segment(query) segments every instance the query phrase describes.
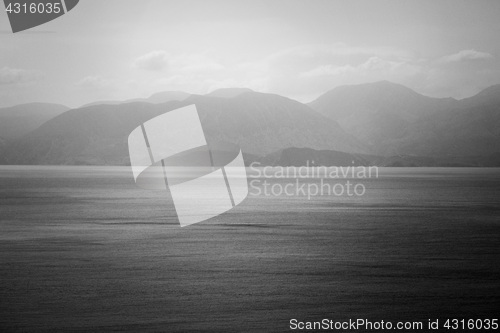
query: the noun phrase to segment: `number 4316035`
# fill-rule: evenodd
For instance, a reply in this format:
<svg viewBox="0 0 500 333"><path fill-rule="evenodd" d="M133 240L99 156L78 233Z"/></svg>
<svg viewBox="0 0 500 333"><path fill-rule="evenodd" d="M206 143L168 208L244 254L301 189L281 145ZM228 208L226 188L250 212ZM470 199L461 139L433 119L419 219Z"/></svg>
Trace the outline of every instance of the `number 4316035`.
<svg viewBox="0 0 500 333"><path fill-rule="evenodd" d="M59 14L62 10L61 3L29 3L31 4L23 3L9 3L6 8L6 12L10 13L18 14L22 13L23 14L40 14L44 13L49 14Z"/></svg>
<svg viewBox="0 0 500 333"><path fill-rule="evenodd" d="M458 330L489 330L489 329L493 330L497 330L499 327L498 319L467 319L469 320L464 319L458 320L460 319L448 319L443 326L447 329Z"/></svg>

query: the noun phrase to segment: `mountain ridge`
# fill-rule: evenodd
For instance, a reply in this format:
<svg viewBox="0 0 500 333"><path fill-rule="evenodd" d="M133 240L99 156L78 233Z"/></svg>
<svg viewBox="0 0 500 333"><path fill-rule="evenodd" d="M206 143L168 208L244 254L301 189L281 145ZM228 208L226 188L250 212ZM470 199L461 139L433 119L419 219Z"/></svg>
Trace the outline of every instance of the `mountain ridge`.
<svg viewBox="0 0 500 333"><path fill-rule="evenodd" d="M131 131L145 121L164 113L191 104L196 105L209 144L215 147L227 143L238 144L246 154L264 155L272 151L291 146L302 145L344 150L364 151L363 145L343 131L338 124L296 101L277 95L251 92L228 99L208 96L192 95L183 101L175 101L159 104L136 102L114 105L96 105L68 111L56 117L22 138L11 143L7 153L7 164L100 164L125 165L128 161L127 138Z"/></svg>
<svg viewBox="0 0 500 333"><path fill-rule="evenodd" d="M101 105L116 105L137 102L144 102L156 104L166 103L167 102L176 100L181 101L189 97L191 94L185 92L179 91L162 91L153 94L146 98L138 98L123 100L124 101L116 100L112 100L98 101L85 104L78 108L82 108L90 106Z"/></svg>
<svg viewBox="0 0 500 333"><path fill-rule="evenodd" d="M71 108L60 104L46 103L27 103L4 108L0 108L0 136L5 140L10 140L18 138L37 128L45 122L60 114L65 112Z"/></svg>
<svg viewBox="0 0 500 333"><path fill-rule="evenodd" d="M492 154L500 150L498 133L492 133L489 124L499 124L500 117L494 110L500 106L500 99L490 92L496 90L495 85L470 98L461 100L434 98L421 95L403 86L383 81L369 84L345 86L331 90L307 105L331 119L337 120L343 129L371 147L371 153L386 156L402 154L423 156ZM469 124L475 124L472 128Z"/></svg>
<svg viewBox="0 0 500 333"><path fill-rule="evenodd" d="M469 159L475 157L496 161L500 146L500 84L485 89L474 96L462 100L435 98L424 96L406 87L386 81L365 84L336 87L307 105L283 96L256 92L246 88L218 89L207 95L181 93L174 99L176 92L164 92L152 95L169 100L162 103L152 103L141 101L123 101L117 104L96 104L74 109L60 106L54 117L17 137L5 137L6 130L0 132L0 152L2 156L0 163L13 164L79 164L124 165L128 163L127 137L130 131L145 121L165 112L191 104L196 104L209 142L213 147L229 142L239 145L247 156L265 157L285 149L309 149L325 152L325 156L317 155L327 160L334 155L330 151L355 155L380 156L379 162L392 158L391 164L412 165L446 165L446 159L460 165L460 156L469 165L475 165ZM4 116L15 113L4 108ZM35 114L42 112L35 108ZM38 106L43 104L23 104Z"/></svg>

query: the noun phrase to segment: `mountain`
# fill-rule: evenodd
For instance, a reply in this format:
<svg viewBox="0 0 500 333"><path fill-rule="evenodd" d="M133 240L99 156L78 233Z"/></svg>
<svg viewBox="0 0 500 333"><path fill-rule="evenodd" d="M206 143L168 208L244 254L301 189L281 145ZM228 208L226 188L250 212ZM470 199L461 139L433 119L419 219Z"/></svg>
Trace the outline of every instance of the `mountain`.
<svg viewBox="0 0 500 333"><path fill-rule="evenodd" d="M361 154L352 154L343 152L327 150L316 150L308 148L287 148L272 153L260 158L253 156L246 157L247 166L250 166L252 162L258 162L258 166L281 166L285 167L292 166L298 167L303 166L317 167L322 166L367 166L390 167L500 167L500 153L487 155L467 156L444 156L440 157L418 156L399 155L395 156L381 156Z"/></svg>
<svg viewBox="0 0 500 333"><path fill-rule="evenodd" d="M172 101L180 101L184 100L190 96L191 94L179 91L167 91L163 92L159 92L152 95L148 98L144 100L138 100L140 101L152 103L157 104L164 103Z"/></svg>
<svg viewBox="0 0 500 333"><path fill-rule="evenodd" d="M343 151L364 152L366 148L352 137L344 132L336 122L321 115L301 103L277 95L247 92L232 98L227 98L193 95L183 101L173 101L161 104L138 102L115 105L97 105L71 110L49 121L22 138L14 141L9 147L5 157L9 164L93 164L124 165L129 162L128 156L127 139L131 131L145 121L168 111L192 104L196 104L208 143L213 148L229 143L238 144L246 154L262 156L277 150L292 147L308 147Z"/></svg>
<svg viewBox="0 0 500 333"><path fill-rule="evenodd" d="M500 86L493 86L470 98L458 101L453 99L440 99L423 96L403 86L384 81L368 84L339 87L328 92L309 104L312 108L337 122L348 132L370 146L373 154L390 156L394 155L437 156L472 156L493 154L500 151L500 140L498 127L500 120Z"/></svg>
<svg viewBox="0 0 500 333"><path fill-rule="evenodd" d="M405 137L393 143L395 148L408 154L434 156L485 156L500 153L500 97L500 86L493 86L472 97L460 101L453 107L428 116L423 117L413 124L408 129Z"/></svg>
<svg viewBox="0 0 500 333"><path fill-rule="evenodd" d="M185 104L196 103L207 135L220 142L228 141L239 144L245 152L262 156L277 150L290 147L309 147L317 149L327 149L357 152L363 152L367 149L358 141L343 131L337 123L319 114L305 105L293 100L277 95L252 92L247 92L230 99L204 96L195 96L185 101Z"/></svg>
<svg viewBox="0 0 500 333"><path fill-rule="evenodd" d="M497 154L470 156L436 156L432 157L426 156L412 156L404 155L385 157L376 157L371 160L371 165L376 165L382 167L500 167L500 153L495 153Z"/></svg>
<svg viewBox="0 0 500 333"><path fill-rule="evenodd" d="M404 86L386 81L371 83L337 87L307 105L322 114L338 122L346 131L372 147L372 152L376 154L393 154L391 142L405 136L408 126L420 117L435 113L440 110L448 108L457 102L452 99L439 99L423 96Z"/></svg>
<svg viewBox="0 0 500 333"><path fill-rule="evenodd" d="M461 100L461 104L467 107L471 107L485 105L500 105L500 83L487 88L483 90L474 96Z"/></svg>
<svg viewBox="0 0 500 333"><path fill-rule="evenodd" d="M131 103L122 105L100 105L71 110L47 122L27 135L11 143L4 157L9 164L104 164L125 163L124 155L126 151L126 145L122 141L127 132L132 130L135 124L146 119L148 114L144 111L154 105L146 103Z"/></svg>
<svg viewBox="0 0 500 333"><path fill-rule="evenodd" d="M61 114L70 109L67 107L59 104L41 103L30 103L4 108L0 108L0 137L4 140L10 140L18 138L35 129L45 122Z"/></svg>
<svg viewBox="0 0 500 333"><path fill-rule="evenodd" d="M84 107L98 105L116 105L137 102L145 102L149 103L158 104L164 103L172 101L182 101L188 98L191 94L185 92L179 91L165 91L156 93L147 98L141 98L129 99L121 101L115 100L102 101L98 101L86 104L81 107ZM252 90L247 88L224 88L213 91L205 96L227 98L232 98L246 92L252 92Z"/></svg>
<svg viewBox="0 0 500 333"><path fill-rule="evenodd" d="M257 161L262 165L271 166L354 166L366 166L373 165L369 162L374 158L366 155L354 154L329 150L316 150L309 148L297 148L293 147L280 150L276 152L269 154Z"/></svg>
<svg viewBox="0 0 500 333"><path fill-rule="evenodd" d="M130 99L122 101L98 101L86 104L81 107L82 108L90 106L99 105L116 105L137 102L144 102L156 104L164 103L172 101L181 101L189 97L191 94L179 91L165 91L163 92L159 92L154 94L147 98L140 98Z"/></svg>
<svg viewBox="0 0 500 333"><path fill-rule="evenodd" d="M42 104L23 105L0 110L1 126L5 127L0 133L0 164L79 164L124 165L129 163L127 141L129 133L143 122L168 111L192 104L196 104L208 143L214 149L225 147L230 143L239 145L248 159L260 161L272 165L290 165L314 160L323 165L339 165L355 162L361 165L367 162L381 166L499 166L500 159L500 85L490 87L469 98L461 100L432 98L421 95L405 87L384 81L370 84L339 87L327 93L308 105L278 95L258 93L247 89L222 89L205 96L192 95L182 100L183 94L163 93L154 98L175 98L164 103L155 104L144 101L111 105L94 105L66 111L67 107ZM41 114L51 120L35 122ZM54 118L48 117L58 113Z"/></svg>
<svg viewBox="0 0 500 333"><path fill-rule="evenodd" d="M0 137L0 164L4 163L4 151L7 147L8 141Z"/></svg>
<svg viewBox="0 0 500 333"><path fill-rule="evenodd" d="M232 98L242 94L242 93L253 92L251 89L245 88L223 88L211 92L206 96L225 98Z"/></svg>

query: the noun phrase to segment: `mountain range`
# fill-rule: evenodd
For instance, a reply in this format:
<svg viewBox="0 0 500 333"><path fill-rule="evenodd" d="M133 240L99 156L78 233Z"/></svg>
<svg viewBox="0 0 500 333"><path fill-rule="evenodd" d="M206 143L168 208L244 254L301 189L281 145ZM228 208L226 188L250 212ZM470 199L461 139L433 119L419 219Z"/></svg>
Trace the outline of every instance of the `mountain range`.
<svg viewBox="0 0 500 333"><path fill-rule="evenodd" d="M98 105L116 105L129 103L136 102L143 102L156 104L165 103L171 101L180 101L185 99L191 95L185 92L177 91L167 91L163 92L159 92L154 94L147 98L142 98L130 99L123 101L111 100L107 101L98 101L86 104L81 107L84 107Z"/></svg>
<svg viewBox="0 0 500 333"><path fill-rule="evenodd" d="M375 83L340 87L326 93L307 105L320 113L338 122L346 132L350 133L369 146L369 150L373 154L385 156L400 155L429 156L433 157L446 156L469 156L493 154L500 151L500 96L500 85L491 87L470 98L458 101L450 98L434 98L423 96L406 87L385 81Z"/></svg>
<svg viewBox="0 0 500 333"><path fill-rule="evenodd" d="M19 138L31 131L37 128L42 124L51 119L68 110L70 108L63 105L46 103L29 103L0 109L0 137L4 140L10 140Z"/></svg>
<svg viewBox="0 0 500 333"><path fill-rule="evenodd" d="M230 144L238 144L245 153L261 156L283 148L298 146L357 152L366 152L366 147L356 139L344 132L336 122L314 111L305 105L282 96L252 92L246 92L231 98L192 95L184 100L157 104L136 102L113 105L96 105L68 111L52 119L33 131L10 144L4 158L9 164L77 164L122 165L128 162L127 138L132 130L147 120L171 110L192 104L196 104L208 144L213 147Z"/></svg>
<svg viewBox="0 0 500 333"><path fill-rule="evenodd" d="M239 145L248 158L270 165L299 165L314 159L320 165L356 165L421 166L457 165L464 166L500 166L500 85L489 87L475 96L461 100L427 97L401 85L382 81L368 84L336 87L306 105L279 95L259 93L246 88L219 89L207 95L197 95L178 92L165 92L156 94L146 99L94 103L72 110L56 104L30 104L0 109L0 163L11 164L125 165L129 164L127 141L130 132L145 121L168 111L192 104L197 107L208 144L212 147L224 147L227 143Z"/></svg>

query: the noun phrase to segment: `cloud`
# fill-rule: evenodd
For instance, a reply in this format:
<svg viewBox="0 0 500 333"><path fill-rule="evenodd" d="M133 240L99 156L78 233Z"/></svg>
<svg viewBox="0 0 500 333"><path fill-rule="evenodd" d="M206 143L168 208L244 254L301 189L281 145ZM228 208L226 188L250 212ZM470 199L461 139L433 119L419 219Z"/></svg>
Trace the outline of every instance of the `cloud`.
<svg viewBox="0 0 500 333"><path fill-rule="evenodd" d="M353 47L343 44L336 44L332 45L309 45L280 52L271 56L266 61L268 65L261 68L267 67L268 87L270 91L304 101L309 101L323 93L340 85L362 83L383 80L387 80L406 85L410 85L424 75L427 63L422 61L414 54L401 49L384 47L375 48Z"/></svg>
<svg viewBox="0 0 500 333"><path fill-rule="evenodd" d="M246 68L254 73L254 78L258 78L267 91L284 95L303 101L307 101L339 85L346 84L354 84L382 80L390 80L398 83L405 84L421 75L422 64L418 64L419 58L414 52L394 47L376 47L354 46L342 43L332 44L307 44L279 51L253 64L247 63Z"/></svg>
<svg viewBox="0 0 500 333"><path fill-rule="evenodd" d="M134 61L134 67L144 70L160 72L168 68L170 74L177 75L182 73L187 74L199 74L203 73L207 74L213 72L221 71L225 69L225 66L215 60L210 56L204 53L196 54L181 54L173 56L164 51L154 51L141 56Z"/></svg>
<svg viewBox="0 0 500 333"><path fill-rule="evenodd" d="M352 46L342 43L336 43L331 45L321 44L307 44L279 51L268 57L267 61L272 68L277 68L302 71L305 69L310 69L322 65L333 64L337 65L350 64L352 65L371 57L376 57L388 59L397 58L410 58L414 56L410 53L402 49L387 47L362 47Z"/></svg>
<svg viewBox="0 0 500 333"><path fill-rule="evenodd" d="M492 54L485 52L483 52L477 51L473 49L468 49L470 50L463 50L457 53L451 55L445 56L439 59L440 62L449 63L455 62L459 62L473 60L486 60L494 58Z"/></svg>
<svg viewBox="0 0 500 333"><path fill-rule="evenodd" d="M134 60L134 67L162 73L153 81L150 76L139 78L143 83L143 88L151 92L163 90L184 90L189 92L204 93L223 87L248 87L257 91L281 93L292 98L302 94L315 95L330 89L344 78L348 83L373 79L378 73L386 79L417 71L417 67L406 63L413 55L409 52L398 48L353 46L342 43L332 44L307 44L280 50L274 53L251 59L242 59L235 61L211 49L196 53L169 54L164 51L153 51ZM393 76L385 75L385 72L392 72ZM168 71L161 71L168 66Z"/></svg>
<svg viewBox="0 0 500 333"><path fill-rule="evenodd" d="M323 76L332 76L349 74L356 75L371 72L383 72L386 74L394 74L398 72L408 75L417 74L420 70L419 66L403 61L394 61L386 60L376 56L368 58L365 62L355 66L351 65L334 66L336 65L323 65L299 74L300 77L311 78Z"/></svg>
<svg viewBox="0 0 500 333"><path fill-rule="evenodd" d="M11 85L20 84L31 83L38 80L43 75L39 72L7 67L0 68L0 85Z"/></svg>
<svg viewBox="0 0 500 333"><path fill-rule="evenodd" d="M75 83L76 86L87 89L100 89L107 88L111 86L111 82L107 79L106 79L101 76L88 76Z"/></svg>
<svg viewBox="0 0 500 333"><path fill-rule="evenodd" d="M299 76L308 78L324 76L337 75L345 74L350 72L354 72L357 68L350 65L337 66L333 65L322 65L320 66L315 68L311 70L300 73Z"/></svg>
<svg viewBox="0 0 500 333"><path fill-rule="evenodd" d="M151 71L161 71L167 68L169 64L168 60L168 56L167 52L159 50L161 51L154 51L141 56L134 61L134 67L144 70Z"/></svg>
<svg viewBox="0 0 500 333"><path fill-rule="evenodd" d="M148 91L154 92L164 90L181 90L193 93L204 94L214 89L213 87L225 86L226 84L230 86L241 84L248 83L245 79L246 76L236 70L236 66L228 66L222 62L220 58L215 56L212 52L208 51L197 53L185 53L173 55L169 55L169 67L167 72L154 80L148 77L148 82L144 82L143 86L148 87Z"/></svg>
<svg viewBox="0 0 500 333"><path fill-rule="evenodd" d="M155 51L139 57L134 64L137 68L156 70L159 75L152 81L150 76L140 78L142 90L150 92L165 90L183 90L189 92L202 94L218 88L229 87L248 87L256 91L276 93L303 101L308 101L339 85L354 84L386 80L405 85L418 91L432 95L446 84L455 87L457 76L455 67L460 66L460 72L466 71L467 77L480 75L479 71L491 62L471 61L492 59L492 54L467 49L454 54L437 58L423 58L413 51L392 47L369 47L335 43L333 44L307 44L285 49L256 58L241 59L234 61L210 49L197 53L168 54L164 51ZM453 62L457 66L442 66ZM168 71L160 71L168 66ZM465 91L457 96L469 93Z"/></svg>
<svg viewBox="0 0 500 333"><path fill-rule="evenodd" d="M494 56L486 52L482 52L472 49L465 49L456 53L429 60L429 64L425 79L418 88L418 91L430 96L441 97L449 96L459 99L472 96L485 87L498 83L499 72L498 61L494 61Z"/></svg>

